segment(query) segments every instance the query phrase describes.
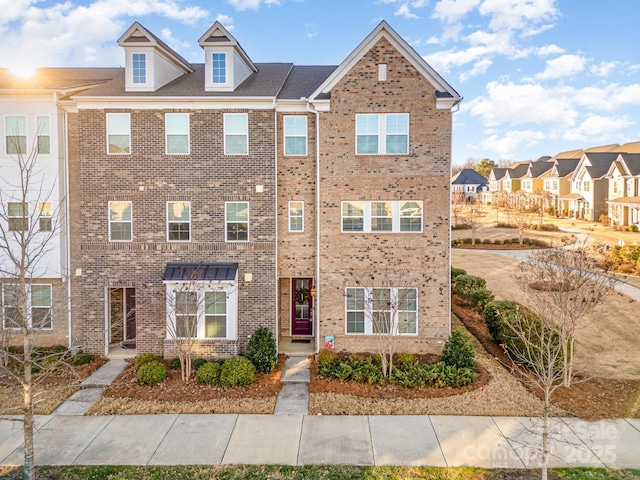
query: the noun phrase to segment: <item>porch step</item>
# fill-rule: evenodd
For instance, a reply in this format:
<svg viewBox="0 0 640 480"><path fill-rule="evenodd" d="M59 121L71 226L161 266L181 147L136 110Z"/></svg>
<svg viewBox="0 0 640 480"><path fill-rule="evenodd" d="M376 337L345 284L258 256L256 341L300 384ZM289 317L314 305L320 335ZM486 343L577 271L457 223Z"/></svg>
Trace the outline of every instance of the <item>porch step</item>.
<svg viewBox="0 0 640 480"><path fill-rule="evenodd" d="M283 384L277 399L274 414L308 414L309 395L308 388L310 381L310 361L308 357L289 357L285 362L285 366L282 373L281 380Z"/></svg>

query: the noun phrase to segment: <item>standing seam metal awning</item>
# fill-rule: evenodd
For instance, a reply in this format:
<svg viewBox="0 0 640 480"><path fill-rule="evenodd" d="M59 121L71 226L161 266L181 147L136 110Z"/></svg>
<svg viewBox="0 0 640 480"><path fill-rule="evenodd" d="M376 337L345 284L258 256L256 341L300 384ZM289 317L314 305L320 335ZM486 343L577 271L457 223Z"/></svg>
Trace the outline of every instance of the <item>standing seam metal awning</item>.
<svg viewBox="0 0 640 480"><path fill-rule="evenodd" d="M177 262L167 263L162 279L164 281L231 281L235 280L237 273L238 263L199 263Z"/></svg>

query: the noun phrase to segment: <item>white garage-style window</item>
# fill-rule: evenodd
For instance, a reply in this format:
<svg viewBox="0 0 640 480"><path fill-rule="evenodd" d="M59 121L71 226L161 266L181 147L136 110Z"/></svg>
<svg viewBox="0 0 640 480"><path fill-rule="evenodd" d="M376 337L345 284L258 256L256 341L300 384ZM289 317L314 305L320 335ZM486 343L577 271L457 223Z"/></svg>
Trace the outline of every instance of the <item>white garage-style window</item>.
<svg viewBox="0 0 640 480"><path fill-rule="evenodd" d="M391 333L395 335L417 335L417 312L418 308L417 289L413 288L368 288L358 287L345 289L345 314L346 322L345 329L347 334L359 334L370 335Z"/></svg>
<svg viewBox="0 0 640 480"><path fill-rule="evenodd" d="M238 299L237 264L216 263L206 264L184 263L169 263L163 277L166 285L167 331L166 339L171 340L193 339L212 340L218 339L231 340L237 339Z"/></svg>

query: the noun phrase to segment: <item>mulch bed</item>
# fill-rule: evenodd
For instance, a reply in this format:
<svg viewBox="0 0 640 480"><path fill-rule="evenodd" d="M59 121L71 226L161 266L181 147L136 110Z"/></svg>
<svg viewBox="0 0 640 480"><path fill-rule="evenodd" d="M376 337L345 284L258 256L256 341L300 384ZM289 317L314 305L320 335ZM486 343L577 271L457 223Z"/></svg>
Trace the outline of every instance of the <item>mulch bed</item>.
<svg viewBox="0 0 640 480"><path fill-rule="evenodd" d="M284 355L280 355L276 366L272 372L268 374L256 372L254 384L244 387L228 388L198 384L196 379L192 378L187 382L182 381L180 370L169 369L168 361L164 361L167 371L167 376L163 382L155 386L139 385L136 381L135 360L130 360L128 365L123 371L105 391L103 396L108 397L158 401L159 402L190 402L223 399L256 398L273 397L277 396L281 387L281 375L285 359Z"/></svg>
<svg viewBox="0 0 640 480"><path fill-rule="evenodd" d="M556 390L552 397L552 403L571 414L584 419L591 420L607 418L640 417L640 381L621 381L578 374L570 387L562 387ZM456 295L452 294L452 311L462 322L470 333L475 336L488 353L492 355L506 368L513 373L513 364L502 347L497 344L491 336L481 315L470 307ZM541 397L541 392L533 387L529 389L536 395Z"/></svg>

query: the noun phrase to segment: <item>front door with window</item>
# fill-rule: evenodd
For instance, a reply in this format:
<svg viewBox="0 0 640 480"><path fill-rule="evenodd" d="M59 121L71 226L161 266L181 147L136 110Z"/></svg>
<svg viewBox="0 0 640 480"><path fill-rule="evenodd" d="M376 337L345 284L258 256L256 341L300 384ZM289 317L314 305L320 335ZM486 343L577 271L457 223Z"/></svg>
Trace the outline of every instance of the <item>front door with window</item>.
<svg viewBox="0 0 640 480"><path fill-rule="evenodd" d="M312 278L294 278L292 281L292 292L291 313L292 321L291 332L293 336L302 335L313 335L313 298L311 294L312 282Z"/></svg>

